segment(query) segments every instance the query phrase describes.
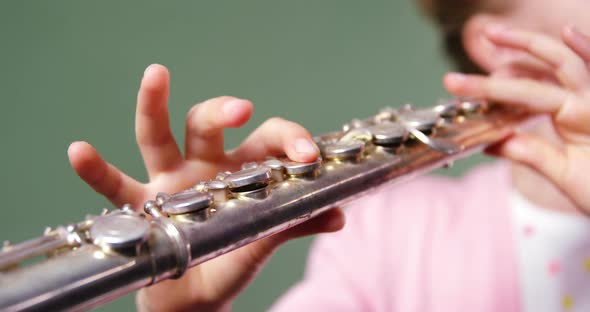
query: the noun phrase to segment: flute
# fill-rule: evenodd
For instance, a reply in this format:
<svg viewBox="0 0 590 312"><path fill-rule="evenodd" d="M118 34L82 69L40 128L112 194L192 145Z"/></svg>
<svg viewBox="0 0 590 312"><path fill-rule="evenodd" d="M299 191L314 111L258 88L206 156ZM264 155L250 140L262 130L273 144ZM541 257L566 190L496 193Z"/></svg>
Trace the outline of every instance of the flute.
<svg viewBox="0 0 590 312"><path fill-rule="evenodd" d="M466 157L506 138L527 118L527 114L519 110L470 99L453 99L425 109L415 109L408 105L398 109L386 108L370 118L352 121L344 125L342 130L315 137L322 155L312 163L299 163L283 158L269 158L263 161L243 164L240 171L219 173L213 180L199 182L193 188L173 194L159 193L156 198L145 203L143 212L138 212L128 205L112 211L105 210L99 216L90 216L78 223L46 230L43 236L14 245L5 243L0 254L0 311L87 310L146 286L171 278L178 278L189 268L253 242L297 225L333 207L345 204L381 186L399 182L450 164L455 160ZM27 265L22 262L40 257L40 261Z"/></svg>

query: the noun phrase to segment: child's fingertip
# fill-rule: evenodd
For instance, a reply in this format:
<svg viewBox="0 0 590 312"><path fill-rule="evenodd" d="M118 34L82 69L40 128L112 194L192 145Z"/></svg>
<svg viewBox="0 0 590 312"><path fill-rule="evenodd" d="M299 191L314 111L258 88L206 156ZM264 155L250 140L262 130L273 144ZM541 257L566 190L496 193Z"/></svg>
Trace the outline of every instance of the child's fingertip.
<svg viewBox="0 0 590 312"><path fill-rule="evenodd" d="M141 79L140 88L139 92L147 93L160 92L164 90L168 85L170 79L168 70L165 66L158 64L150 64L144 71L143 75Z"/></svg>
<svg viewBox="0 0 590 312"><path fill-rule="evenodd" d="M580 31L574 25L570 25L565 27L563 31L562 36L567 45L571 48L586 62L590 62L590 36Z"/></svg>
<svg viewBox="0 0 590 312"><path fill-rule="evenodd" d="M223 103L222 107L223 117L227 125L228 126L235 127L243 125L244 123L248 121L252 113L253 107L252 103L248 100L238 98L234 98Z"/></svg>
<svg viewBox="0 0 590 312"><path fill-rule="evenodd" d="M167 73L167 69L166 67L162 65L157 63L153 63L153 64L148 65L144 71L143 76L144 74L144 77L158 71L166 71Z"/></svg>
<svg viewBox="0 0 590 312"><path fill-rule="evenodd" d="M74 141L70 143L67 149L67 154L70 158L71 157L79 152L85 147L83 146L89 144L83 141Z"/></svg>
<svg viewBox="0 0 590 312"><path fill-rule="evenodd" d="M564 26L562 30L562 33L567 36L569 37L573 34L575 26L573 24L569 24L565 26Z"/></svg>
<svg viewBox="0 0 590 312"><path fill-rule="evenodd" d="M522 140L517 137L513 137L505 142L498 150L499 155L510 159L518 161L524 158L527 151L526 143Z"/></svg>
<svg viewBox="0 0 590 312"><path fill-rule="evenodd" d="M467 80L467 75L457 72L451 72L446 75L446 78L448 82L458 84L462 83Z"/></svg>
<svg viewBox="0 0 590 312"><path fill-rule="evenodd" d="M580 29L573 24L569 24L563 28L563 34L567 37L575 39L579 39L586 40L590 39L590 37L579 30Z"/></svg>
<svg viewBox="0 0 590 312"><path fill-rule="evenodd" d="M345 225L346 222L345 217L343 213L338 213L340 214L336 214L329 219L326 225L326 230L329 232L333 232L341 230Z"/></svg>
<svg viewBox="0 0 590 312"><path fill-rule="evenodd" d="M453 73L449 73L444 76L443 82L446 88L450 91L454 91L459 90L463 86L467 79L467 75L461 73L451 72Z"/></svg>

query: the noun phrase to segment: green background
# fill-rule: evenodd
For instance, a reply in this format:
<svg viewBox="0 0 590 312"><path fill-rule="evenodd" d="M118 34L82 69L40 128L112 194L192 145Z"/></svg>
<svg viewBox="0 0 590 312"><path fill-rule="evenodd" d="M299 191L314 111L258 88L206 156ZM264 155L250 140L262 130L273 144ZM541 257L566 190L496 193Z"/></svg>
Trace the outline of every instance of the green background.
<svg viewBox="0 0 590 312"><path fill-rule="evenodd" d="M0 239L19 241L39 235L46 225L58 225L80 220L88 213L96 213L109 204L78 179L67 162L66 150L69 143L78 139L93 143L106 159L138 179L145 181L146 177L134 138L133 128L135 97L144 68L151 63L162 63L170 68L172 80L170 108L173 129L178 141L182 142L185 114L193 104L218 95L232 95L253 100L256 113L244 129L227 131L227 147L235 146L257 125L269 117L280 116L300 123L316 134L339 128L340 124L353 118L367 116L386 105L400 105L407 102L427 105L446 95L439 82L448 68L440 53L434 29L418 13L412 1L317 1L217 1L3 1L0 5L0 104L0 170L2 174L0 225ZM310 238L290 243L279 251L254 283L239 297L234 306L236 311L258 311L267 309L273 301L301 276ZM132 296L127 296L99 309L103 311L125 311L133 309ZM456 174L469 165L465 161L450 172Z"/></svg>

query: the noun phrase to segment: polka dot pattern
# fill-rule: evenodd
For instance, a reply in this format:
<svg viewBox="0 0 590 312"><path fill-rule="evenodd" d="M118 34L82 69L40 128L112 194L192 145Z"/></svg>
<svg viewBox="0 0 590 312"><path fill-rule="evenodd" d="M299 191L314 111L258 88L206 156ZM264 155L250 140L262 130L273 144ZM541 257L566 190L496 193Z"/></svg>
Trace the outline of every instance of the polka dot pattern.
<svg viewBox="0 0 590 312"><path fill-rule="evenodd" d="M527 237L531 237L533 236L535 232L535 228L531 225L525 225L522 230L524 235Z"/></svg>
<svg viewBox="0 0 590 312"><path fill-rule="evenodd" d="M574 306L574 303L572 297L568 295L564 295L562 299L562 304L564 311L571 311Z"/></svg>
<svg viewBox="0 0 590 312"><path fill-rule="evenodd" d="M548 262L547 269L550 276L554 276L558 274L561 270L561 265L559 261L555 260Z"/></svg>
<svg viewBox="0 0 590 312"><path fill-rule="evenodd" d="M513 228L517 242L519 274L521 287L522 312L590 312L590 256L590 218L575 215L560 213L536 206L518 194L512 197L513 210L512 215L514 219Z"/></svg>

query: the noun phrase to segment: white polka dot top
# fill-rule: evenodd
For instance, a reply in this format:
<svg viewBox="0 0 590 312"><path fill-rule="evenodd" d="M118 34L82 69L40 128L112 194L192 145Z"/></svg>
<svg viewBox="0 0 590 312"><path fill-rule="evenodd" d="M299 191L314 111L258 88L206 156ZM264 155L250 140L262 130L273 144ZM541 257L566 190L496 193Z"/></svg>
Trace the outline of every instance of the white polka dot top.
<svg viewBox="0 0 590 312"><path fill-rule="evenodd" d="M557 311L578 312L590 312L590 218L557 212L541 208L530 202L519 193L513 190L511 198L513 225L517 251L517 260L521 285L521 300L523 307L523 312L553 312Z"/></svg>

